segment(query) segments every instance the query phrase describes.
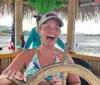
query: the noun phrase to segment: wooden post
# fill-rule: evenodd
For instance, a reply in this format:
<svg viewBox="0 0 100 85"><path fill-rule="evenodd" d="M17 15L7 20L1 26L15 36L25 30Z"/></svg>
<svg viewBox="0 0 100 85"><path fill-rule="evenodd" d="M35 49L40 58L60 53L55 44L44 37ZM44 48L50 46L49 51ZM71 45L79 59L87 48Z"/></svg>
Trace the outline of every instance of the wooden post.
<svg viewBox="0 0 100 85"><path fill-rule="evenodd" d="M75 0L67 0L69 1L68 12L68 23L67 36L67 44L71 45L72 47L71 51L72 50L73 52L74 48L74 39L75 25Z"/></svg>
<svg viewBox="0 0 100 85"><path fill-rule="evenodd" d="M22 21L23 17L22 19L23 14L23 10L22 12L23 6L23 0L15 0L15 51L20 51L22 48L22 43L21 39L22 33Z"/></svg>

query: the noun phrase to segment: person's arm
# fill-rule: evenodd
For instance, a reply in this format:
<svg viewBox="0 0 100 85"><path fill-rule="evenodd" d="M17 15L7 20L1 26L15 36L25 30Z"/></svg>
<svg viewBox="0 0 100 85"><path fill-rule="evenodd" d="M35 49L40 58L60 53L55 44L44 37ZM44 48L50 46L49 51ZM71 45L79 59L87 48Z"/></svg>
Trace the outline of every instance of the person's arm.
<svg viewBox="0 0 100 85"><path fill-rule="evenodd" d="M81 80L80 82L79 76L78 76L74 74L68 74L67 80L68 78L68 84L71 85L81 85ZM74 62L70 55L68 57L68 63L70 64L74 64Z"/></svg>
<svg viewBox="0 0 100 85"><path fill-rule="evenodd" d="M20 80L23 80L24 79L24 75L22 75L20 71L24 68L26 60L26 55L25 57L26 53L25 55L26 51L22 51L22 52L18 54L9 66L4 70L0 76L0 85L10 85L8 84L12 85L10 83L12 82L10 80L14 78L16 78Z"/></svg>
<svg viewBox="0 0 100 85"><path fill-rule="evenodd" d="M79 76L78 76L74 74L68 74L68 79L67 77L68 81L68 84L71 85L81 85L81 80L80 82Z"/></svg>
<svg viewBox="0 0 100 85"><path fill-rule="evenodd" d="M29 34L25 44L24 49L29 49L30 46L33 41L34 43L34 35L36 30L34 29L36 28L32 28L32 29Z"/></svg>
<svg viewBox="0 0 100 85"><path fill-rule="evenodd" d="M59 38L58 37L57 44L59 46L64 50L64 45L63 41Z"/></svg>

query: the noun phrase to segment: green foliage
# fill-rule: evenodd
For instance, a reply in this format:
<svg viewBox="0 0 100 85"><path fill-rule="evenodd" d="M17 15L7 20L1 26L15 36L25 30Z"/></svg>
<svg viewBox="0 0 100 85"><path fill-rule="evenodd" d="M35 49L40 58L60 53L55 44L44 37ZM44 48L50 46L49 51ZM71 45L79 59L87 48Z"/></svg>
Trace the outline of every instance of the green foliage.
<svg viewBox="0 0 100 85"><path fill-rule="evenodd" d="M37 9L37 11L39 14L42 13L46 13L52 11L54 9L59 8L63 5L67 3L66 2L65 0L28 0L29 4Z"/></svg>

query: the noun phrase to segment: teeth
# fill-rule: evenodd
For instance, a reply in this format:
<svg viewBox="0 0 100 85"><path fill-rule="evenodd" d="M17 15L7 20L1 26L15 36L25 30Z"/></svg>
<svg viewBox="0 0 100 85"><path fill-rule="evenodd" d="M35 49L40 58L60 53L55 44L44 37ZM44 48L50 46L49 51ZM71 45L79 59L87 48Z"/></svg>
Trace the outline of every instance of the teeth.
<svg viewBox="0 0 100 85"><path fill-rule="evenodd" d="M55 37L53 35L49 35L48 34L47 39L49 39L53 40Z"/></svg>
<svg viewBox="0 0 100 85"><path fill-rule="evenodd" d="M55 37L52 35L47 35L50 37Z"/></svg>

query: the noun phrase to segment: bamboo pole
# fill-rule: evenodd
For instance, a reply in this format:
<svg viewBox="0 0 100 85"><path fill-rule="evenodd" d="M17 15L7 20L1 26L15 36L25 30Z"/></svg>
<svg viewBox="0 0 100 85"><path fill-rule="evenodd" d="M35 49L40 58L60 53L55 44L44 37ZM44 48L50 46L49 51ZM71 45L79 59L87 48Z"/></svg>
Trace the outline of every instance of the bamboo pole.
<svg viewBox="0 0 100 85"><path fill-rule="evenodd" d="M23 0L15 0L15 51L20 51L22 48L22 43L21 39L22 33L22 17L23 13L22 12L23 4Z"/></svg>
<svg viewBox="0 0 100 85"><path fill-rule="evenodd" d="M65 47L64 51L65 49L64 56L64 64L67 64L68 62L68 52L70 51L70 47L71 45L73 50L74 42L74 30L75 26L74 28L75 22L75 0L69 0L68 11L68 23L67 36L67 42L65 43ZM67 76L66 72L63 72L63 76L62 83L64 85L66 85L66 76Z"/></svg>
<svg viewBox="0 0 100 85"><path fill-rule="evenodd" d="M68 13L68 22L67 35L67 44L71 45L72 47L72 49L70 50L74 51L74 39L75 25L75 0L69 0Z"/></svg>

